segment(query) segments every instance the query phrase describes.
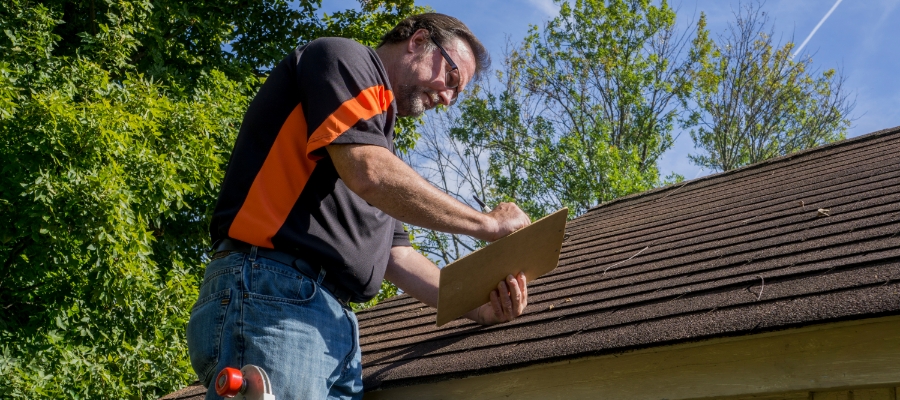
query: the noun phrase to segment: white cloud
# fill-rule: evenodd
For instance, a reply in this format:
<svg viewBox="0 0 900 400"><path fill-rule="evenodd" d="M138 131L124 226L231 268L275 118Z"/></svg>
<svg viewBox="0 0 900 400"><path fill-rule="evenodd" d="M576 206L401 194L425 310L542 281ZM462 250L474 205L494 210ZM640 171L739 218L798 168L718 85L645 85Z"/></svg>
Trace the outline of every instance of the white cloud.
<svg viewBox="0 0 900 400"><path fill-rule="evenodd" d="M549 17L556 17L559 13L559 6L552 1L554 0L528 0L529 4L530 3L542 13Z"/></svg>
<svg viewBox="0 0 900 400"><path fill-rule="evenodd" d="M898 6L900 6L900 2L893 1L882 5L879 19L870 29L877 32L885 32L885 36L889 34L882 29L887 22L889 26L894 25L894 24L898 16L894 14ZM890 29L889 27L885 29Z"/></svg>

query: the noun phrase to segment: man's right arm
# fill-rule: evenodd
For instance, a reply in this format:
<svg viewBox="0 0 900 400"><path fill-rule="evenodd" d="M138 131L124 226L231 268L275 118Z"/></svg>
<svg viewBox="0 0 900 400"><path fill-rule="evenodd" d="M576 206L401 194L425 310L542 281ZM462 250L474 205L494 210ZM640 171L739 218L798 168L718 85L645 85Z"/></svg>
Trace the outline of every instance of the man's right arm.
<svg viewBox="0 0 900 400"><path fill-rule="evenodd" d="M349 189L371 204L398 220L414 225L450 233L464 234L488 241L494 241L530 224L529 217L513 203L502 203L489 213L483 214L465 205L434 187L386 148L372 145L346 144L334 144L326 147L339 175Z"/></svg>

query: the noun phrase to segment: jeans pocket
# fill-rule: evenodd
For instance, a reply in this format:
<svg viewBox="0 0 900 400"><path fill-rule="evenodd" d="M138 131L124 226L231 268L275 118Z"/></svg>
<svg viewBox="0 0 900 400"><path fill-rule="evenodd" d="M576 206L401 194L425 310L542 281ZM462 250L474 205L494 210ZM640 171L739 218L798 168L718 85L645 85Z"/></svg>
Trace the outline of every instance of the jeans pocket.
<svg viewBox="0 0 900 400"><path fill-rule="evenodd" d="M302 305L312 300L318 291L315 282L292 267L273 261L262 259L252 265L252 272L248 297L297 305Z"/></svg>
<svg viewBox="0 0 900 400"><path fill-rule="evenodd" d="M187 328L187 338L190 361L201 382L208 386L220 355L224 321L228 307L231 302L231 289L226 289L214 293L198 300L191 312L191 316Z"/></svg>

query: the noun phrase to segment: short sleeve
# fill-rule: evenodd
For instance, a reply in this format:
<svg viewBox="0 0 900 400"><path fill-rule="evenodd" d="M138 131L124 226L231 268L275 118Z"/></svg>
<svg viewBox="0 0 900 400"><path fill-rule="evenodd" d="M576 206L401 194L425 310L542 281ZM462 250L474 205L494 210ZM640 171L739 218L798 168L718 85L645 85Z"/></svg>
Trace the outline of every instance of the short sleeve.
<svg viewBox="0 0 900 400"><path fill-rule="evenodd" d="M393 131L394 99L385 72L377 55L373 50L352 40L339 38L324 38L313 41L305 47L296 69L308 125L307 156L314 160L326 155L324 147L331 144L370 144L392 149Z"/></svg>
<svg viewBox="0 0 900 400"><path fill-rule="evenodd" d="M394 231L393 236L392 247L396 247L409 246L411 247L411 243L409 239L409 233L405 229L402 223L398 220L394 219Z"/></svg>

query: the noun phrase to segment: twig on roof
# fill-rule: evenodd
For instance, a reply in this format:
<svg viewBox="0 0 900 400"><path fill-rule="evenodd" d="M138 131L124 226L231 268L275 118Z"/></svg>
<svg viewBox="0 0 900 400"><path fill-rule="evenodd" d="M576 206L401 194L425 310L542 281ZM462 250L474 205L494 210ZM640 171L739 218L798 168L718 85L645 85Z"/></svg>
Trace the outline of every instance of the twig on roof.
<svg viewBox="0 0 900 400"><path fill-rule="evenodd" d="M612 268L628 261L634 258L649 248L649 246L646 246L646 247L636 253L627 259L619 262L608 267L604 270L602 275L606 275L605 274L608 270Z"/></svg>
<svg viewBox="0 0 900 400"><path fill-rule="evenodd" d="M757 277L761 279L761 287L759 292L757 295L757 300L758 302L761 298L764 288L764 279L761 275L757 275Z"/></svg>
<svg viewBox="0 0 900 400"><path fill-rule="evenodd" d="M588 329L593 325L593 322L588 322L583 325L575 332L572 335L568 336L571 337L575 336Z"/></svg>
<svg viewBox="0 0 900 400"><path fill-rule="evenodd" d="M705 169L701 168L694 177L677 188L671 191L661 198L656 200L656 201L664 199L673 193L679 190L685 186L686 186L695 180L699 174L703 172L704 170Z"/></svg>
<svg viewBox="0 0 900 400"><path fill-rule="evenodd" d="M685 183L676 188L677 189L672 190L664 196L661 198L656 200L656 201L661 200L666 198L670 195L676 192L685 186L686 186L693 181L689 181Z"/></svg>
<svg viewBox="0 0 900 400"><path fill-rule="evenodd" d="M557 304L562 304L572 302L572 299L570 298L566 298L565 300ZM548 311L553 309L556 305L552 304L551 304L548 309Z"/></svg>
<svg viewBox="0 0 900 400"><path fill-rule="evenodd" d="M757 329L757 328L761 326L762 322L759 322L750 330L751 332Z"/></svg>

